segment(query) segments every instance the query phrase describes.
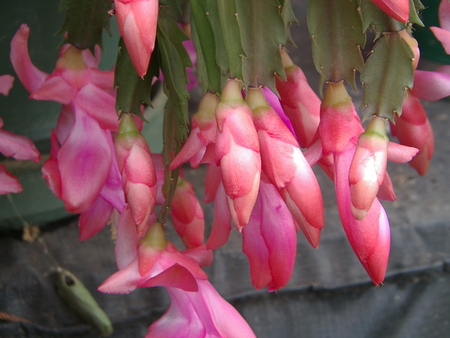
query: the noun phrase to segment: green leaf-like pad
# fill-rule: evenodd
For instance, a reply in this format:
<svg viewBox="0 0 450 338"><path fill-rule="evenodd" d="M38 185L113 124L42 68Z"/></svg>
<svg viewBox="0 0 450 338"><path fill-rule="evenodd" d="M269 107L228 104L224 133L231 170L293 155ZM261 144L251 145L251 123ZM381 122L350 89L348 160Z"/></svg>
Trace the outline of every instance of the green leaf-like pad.
<svg viewBox="0 0 450 338"><path fill-rule="evenodd" d="M365 35L363 30L361 17L358 8L358 1L340 0L315 0L309 2L307 17L309 30L312 40L313 59L317 70L321 76L320 90L326 81L331 81L336 82L344 80L351 84L353 88L356 88L355 81L355 70L361 71L363 67L363 60L360 48L364 46L365 42Z"/></svg>
<svg viewBox="0 0 450 338"><path fill-rule="evenodd" d="M96 43L102 48L102 34L104 27L111 36L110 21L110 16L107 12L111 9L112 3L110 0L61 0L59 7L60 11L66 11L66 15L64 23L58 33L67 33L63 43L69 43L80 49L85 49L89 48L93 54Z"/></svg>
<svg viewBox="0 0 450 338"><path fill-rule="evenodd" d="M413 83L413 70L412 59L414 55L410 47L398 33L389 33L382 36L377 42L371 55L367 61L361 79L364 85L363 90L363 98L361 107L365 107L364 118L366 119L372 115L376 115L388 118L393 122L395 113L401 114L403 99L406 88L411 88Z"/></svg>

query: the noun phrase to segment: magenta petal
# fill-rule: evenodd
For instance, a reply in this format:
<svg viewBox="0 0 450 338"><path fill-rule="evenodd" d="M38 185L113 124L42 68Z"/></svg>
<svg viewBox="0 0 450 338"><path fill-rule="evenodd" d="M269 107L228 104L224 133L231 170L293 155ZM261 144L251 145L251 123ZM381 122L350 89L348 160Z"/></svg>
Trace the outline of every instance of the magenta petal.
<svg viewBox="0 0 450 338"><path fill-rule="evenodd" d="M438 15L439 15L439 19L440 25L443 29L448 30L450 30L450 2L445 0L442 0L440 3Z"/></svg>
<svg viewBox="0 0 450 338"><path fill-rule="evenodd" d="M23 136L14 134L6 130L0 129L0 152L7 157L13 157L18 160L31 160L37 163L40 161L40 154L36 148L33 142L27 138ZM1 123L3 123L1 119Z"/></svg>
<svg viewBox="0 0 450 338"><path fill-rule="evenodd" d="M137 256L137 250L138 240L139 240L135 224L130 210L127 205L122 211L118 222L117 229L116 243L115 247L116 263L119 269L123 269L133 261Z"/></svg>
<svg viewBox="0 0 450 338"><path fill-rule="evenodd" d="M446 30L442 28L436 27L430 27L430 29L434 34L438 40L442 43L442 45L444 48L446 53L449 54L450 54L450 31Z"/></svg>
<svg viewBox="0 0 450 338"><path fill-rule="evenodd" d="M88 210L97 197L105 182L109 173L111 162L111 150L108 139L109 134L100 128L98 123L81 110L76 112L75 123L67 139L61 147L58 153L58 160L61 177L61 188L62 198L65 203L67 210L76 213L80 213Z"/></svg>
<svg viewBox="0 0 450 338"><path fill-rule="evenodd" d="M417 98L429 101L434 101L439 100L450 95L450 73L445 72L449 67L444 68L442 67L435 71L426 71L416 70L414 76L414 85L412 90L412 94Z"/></svg>
<svg viewBox="0 0 450 338"><path fill-rule="evenodd" d="M29 28L26 24L22 24L18 31L14 36L11 42L11 47L10 58L15 71L25 88L31 93L37 90L45 80L48 75L47 73L41 71L32 64L28 50L28 44Z"/></svg>
<svg viewBox="0 0 450 338"><path fill-rule="evenodd" d="M21 192L22 188L17 178L12 175L7 171L6 170L5 165L0 165L0 194L17 193Z"/></svg>
<svg viewBox="0 0 450 338"><path fill-rule="evenodd" d="M79 106L98 122L101 128L113 131L118 131L119 121L115 109L115 98L110 94L96 86L89 83L79 90L75 98L75 103Z"/></svg>
<svg viewBox="0 0 450 338"><path fill-rule="evenodd" d="M37 100L49 100L53 101L58 102L65 105L70 103L73 99L78 89L68 83L60 76L56 75L51 75L53 76L48 77L46 81L35 91L31 94L30 98Z"/></svg>
<svg viewBox="0 0 450 338"><path fill-rule="evenodd" d="M90 238L103 229L110 219L113 208L109 203L100 196L99 195L92 205L90 209L80 214L79 221L79 227L80 231L79 240L82 241Z"/></svg>
<svg viewBox="0 0 450 338"><path fill-rule="evenodd" d="M105 293L120 294L127 294L135 290L139 282L142 278L138 271L138 261L134 260L127 266L110 276L106 281L102 283L98 289L98 291Z"/></svg>
<svg viewBox="0 0 450 338"><path fill-rule="evenodd" d="M217 190L215 199L214 208L214 218L211 232L206 244L206 248L214 250L225 244L228 240L231 229L230 221L231 217L227 202L226 194L222 184L220 184Z"/></svg>
<svg viewBox="0 0 450 338"><path fill-rule="evenodd" d="M198 290L197 282L190 271L186 268L178 264L174 264L174 265L165 270L161 273L155 276L140 284L139 287L153 287L157 286L172 287L178 288L185 291L194 292Z"/></svg>

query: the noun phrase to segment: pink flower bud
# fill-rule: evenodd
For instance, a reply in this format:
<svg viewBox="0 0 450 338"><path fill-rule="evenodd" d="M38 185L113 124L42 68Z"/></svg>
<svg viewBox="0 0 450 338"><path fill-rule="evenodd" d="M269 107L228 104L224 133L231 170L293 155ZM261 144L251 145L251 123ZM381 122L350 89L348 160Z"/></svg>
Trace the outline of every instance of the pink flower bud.
<svg viewBox="0 0 450 338"><path fill-rule="evenodd" d="M198 111L192 116L191 125L191 130L188 139L181 150L172 161L170 167L171 171L189 160L191 165L194 168L198 167L205 157L208 145L214 144L216 139L217 124L215 116L215 110L218 103L217 95L209 92L206 92L200 101Z"/></svg>
<svg viewBox="0 0 450 338"><path fill-rule="evenodd" d="M276 86L281 98L281 104L284 111L290 120L294 129L296 136L301 147L305 148L309 147L315 138L320 119L320 107L321 101L308 84L306 77L301 69L293 63L284 48L281 52L282 64L286 74L286 81L276 75Z"/></svg>
<svg viewBox="0 0 450 338"><path fill-rule="evenodd" d="M187 248L197 247L203 245L204 235L204 217L203 210L195 194L192 184L180 177L179 176L177 186L171 204L171 216L175 229Z"/></svg>
<svg viewBox="0 0 450 338"><path fill-rule="evenodd" d="M156 38L158 11L159 4L158 0L115 0L114 3L120 34L123 38L133 64L139 76L142 77L146 74L154 47Z"/></svg>
<svg viewBox="0 0 450 338"><path fill-rule="evenodd" d="M225 85L220 102L216 109L216 116L218 128L215 147L216 153L216 161L220 166L223 183L228 200L231 216L235 225L239 230L248 223L258 192L261 169L261 161L259 151L259 146L257 133L253 124L251 109L242 97L241 90L241 86L237 80L230 79Z"/></svg>
<svg viewBox="0 0 450 338"><path fill-rule="evenodd" d="M287 284L292 274L295 260L297 242L296 235L296 228L290 212L283 200L273 185L263 180L261 182L258 197L249 222L242 230L243 242L243 251L249 259L251 276L252 282L255 288L260 289L267 285L269 291L277 290Z"/></svg>
<svg viewBox="0 0 450 338"><path fill-rule="evenodd" d="M358 220L362 220L372 205L385 176L387 161L387 152L389 143L389 139L386 134L386 120L380 117L374 116L364 132L359 137L356 149L349 172L349 179L351 196L352 212L353 216Z"/></svg>
<svg viewBox="0 0 450 338"><path fill-rule="evenodd" d="M138 229L142 231L148 219L154 208L156 196L156 175L149 147L145 139L138 130L132 115L126 114L122 116L118 134L116 138L115 146L118 162L119 169L122 176L122 183L126 201L129 205L135 222Z"/></svg>
<svg viewBox="0 0 450 338"><path fill-rule="evenodd" d="M405 98L403 103L401 116L396 116L395 121L395 125L391 123L392 134L398 138L401 144L419 149L419 153L409 162L410 166L417 170L420 175L425 175L427 171L434 152L434 134L430 122L422 105L418 99L413 94L408 94Z"/></svg>
<svg viewBox="0 0 450 338"><path fill-rule="evenodd" d="M323 153L325 155L332 153L338 153L344 151L349 141L354 138L358 137L363 130L359 117L353 104L352 99L348 94L343 81L336 83L328 83L321 107L321 119L319 127L320 137L322 141Z"/></svg>
<svg viewBox="0 0 450 338"><path fill-rule="evenodd" d="M253 110L255 127L258 133L261 154L262 168L268 179L280 192L296 221L304 233L309 242L315 247L319 245L320 233L324 225L322 196L318 182L310 166L307 162L294 137L273 108L268 105L260 89L250 89L247 100Z"/></svg>

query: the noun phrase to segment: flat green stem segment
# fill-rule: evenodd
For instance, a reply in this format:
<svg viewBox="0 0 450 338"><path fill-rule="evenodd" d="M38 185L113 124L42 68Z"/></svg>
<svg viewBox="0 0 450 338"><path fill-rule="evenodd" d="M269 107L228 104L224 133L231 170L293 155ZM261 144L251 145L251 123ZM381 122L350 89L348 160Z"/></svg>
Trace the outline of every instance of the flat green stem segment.
<svg viewBox="0 0 450 338"><path fill-rule="evenodd" d="M207 8L204 0L190 0L191 12L193 18L192 23L194 25L193 30L195 33L193 37L196 49L201 51L198 57L201 64L202 62L202 70L203 74L200 77L199 82L202 86L204 92L209 91L215 93L219 93L221 89L221 71L217 62L218 58L216 54L217 49L217 45L212 23L209 21L210 14Z"/></svg>
<svg viewBox="0 0 450 338"><path fill-rule="evenodd" d="M122 38L119 40L119 50L116 63L114 84L117 89L116 100L116 108L119 118L121 117L123 113L132 113L144 119L141 110L141 105L151 105L150 96L151 82L154 76L159 76L159 67L154 63L158 61L153 56L150 65L149 70L143 79L138 76L136 72ZM158 50L155 47L155 52Z"/></svg>
<svg viewBox="0 0 450 338"><path fill-rule="evenodd" d="M217 5L219 18L223 39L223 41L226 52L229 70L229 78L238 78L243 79L243 66L242 64L245 53L243 48L241 36L240 17L237 8L236 0L217 0Z"/></svg>
<svg viewBox="0 0 450 338"><path fill-rule="evenodd" d="M365 42L365 37L357 0L315 0L309 2L307 17L309 30L312 40L312 45L313 57L316 68L321 75L320 88L322 90L323 84L327 81L337 82L343 80L347 81L355 89L355 70L361 71L363 67L363 60L360 48L364 46Z"/></svg>
<svg viewBox="0 0 450 338"><path fill-rule="evenodd" d="M372 53L368 59L361 77L364 85L363 90L363 99L360 107L366 107L364 114L364 120L373 115L389 118L392 122L396 113L401 114L403 100L406 88L411 88L413 83L413 67L412 60L414 55L410 47L398 33L389 33L383 35L376 43Z"/></svg>
<svg viewBox="0 0 450 338"><path fill-rule="evenodd" d="M67 33L62 43L69 43L80 49L85 49L89 48L93 54L96 43L102 48L102 33L104 28L111 34L109 10L111 9L112 3L110 0L61 0L59 7L59 11L65 11L66 15L64 23L58 33Z"/></svg>
<svg viewBox="0 0 450 338"><path fill-rule="evenodd" d="M217 5L224 45L228 59L229 77L242 79L245 87L257 87L262 85L269 86L275 93L274 74L278 73L284 77L284 71L281 65L279 48L292 40L290 36L290 25L296 22L290 0L217 0Z"/></svg>

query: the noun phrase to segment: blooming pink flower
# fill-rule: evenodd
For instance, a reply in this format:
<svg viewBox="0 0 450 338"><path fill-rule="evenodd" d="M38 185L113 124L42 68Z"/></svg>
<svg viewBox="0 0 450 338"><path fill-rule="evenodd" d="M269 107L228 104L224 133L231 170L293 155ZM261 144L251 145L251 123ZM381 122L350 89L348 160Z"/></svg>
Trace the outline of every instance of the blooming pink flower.
<svg viewBox="0 0 450 338"><path fill-rule="evenodd" d="M260 184L258 197L248 224L242 229L243 242L242 247L249 260L252 283L257 290L267 285L269 291L276 290L286 285L290 279L293 270L295 259L297 242L296 233L296 226L289 210L275 187L263 178Z"/></svg>
<svg viewBox="0 0 450 338"><path fill-rule="evenodd" d="M249 220L253 206L256 200L259 186L261 167L261 163L257 133L253 124L251 109L243 99L241 93L241 86L237 80L229 79L223 90L221 99L216 109L216 116L218 128L215 147L216 153L216 161L220 166L223 184L226 192L230 209L232 219L236 227L240 230Z"/></svg>
<svg viewBox="0 0 450 338"><path fill-rule="evenodd" d="M157 23L159 2L156 0L114 0L115 10L117 18L120 34L123 38L133 64L139 76L142 77L146 74L154 47L156 38Z"/></svg>
<svg viewBox="0 0 450 338"><path fill-rule="evenodd" d="M168 287L167 290L171 299L171 303L168 309L162 317L150 326L146 337L158 338L175 337L181 338L196 337L221 337L225 338L256 337L250 327L238 312L227 302L222 298L208 280L197 280L198 292L187 292L179 288Z"/></svg>
<svg viewBox="0 0 450 338"><path fill-rule="evenodd" d="M197 281L207 279L207 275L199 266L198 262L193 258L178 251L174 245L165 239L165 235L160 223L154 223L149 226L144 236L140 240L135 228L134 222L125 209L124 218L118 222L122 222L121 227L125 227L125 229L121 229L122 235L128 239L120 243L128 248L118 248L119 252L126 253L127 260L119 261L120 266L120 270L111 276L99 287L99 291L107 293L117 293L121 294L128 293L139 287L147 287L160 286L181 288L186 291L198 291L198 286ZM137 243L137 248L133 245Z"/></svg>
<svg viewBox="0 0 450 338"><path fill-rule="evenodd" d="M395 117L395 124L391 124L391 128L392 134L398 138L401 144L419 149L419 153L409 162L409 165L417 170L420 175L425 175L428 170L429 165L434 152L434 134L430 122L422 105L418 99L410 93L405 96L402 108L402 114Z"/></svg>
<svg viewBox="0 0 450 338"><path fill-rule="evenodd" d="M396 20L406 23L409 19L409 0L372 0L372 2L378 6L381 10Z"/></svg>
<svg viewBox="0 0 450 338"><path fill-rule="evenodd" d="M260 89L250 89L247 100L253 110L254 122L258 134L263 172L267 175L268 180L277 188L287 204L292 214L308 240L315 247L319 246L320 232L324 225L322 196L318 182L311 168L302 153L295 138L272 107L268 105Z"/></svg>
<svg viewBox="0 0 450 338"><path fill-rule="evenodd" d="M349 172L349 181L350 185L352 213L356 219L361 220L364 218L367 212L371 207L379 191L379 186L383 183L386 170L389 139L386 134L386 120L381 117L374 116L364 132L359 137L356 149Z"/></svg>
<svg viewBox="0 0 450 338"><path fill-rule="evenodd" d="M156 174L150 151L147 142L136 126L133 116L129 114L124 114L121 119L119 130L116 137L115 146L118 162L118 166L122 176L122 183L125 195L125 200L129 204L134 220L139 231L143 231L148 219L154 208L156 197Z"/></svg>
<svg viewBox="0 0 450 338"><path fill-rule="evenodd" d="M309 85L305 76L302 70L292 62L284 48L281 52L282 62L286 75L286 81L276 75L276 85L281 97L281 103L284 111L292 123L298 142L302 148L306 148L310 146L315 139L316 133L320 119L320 107L321 101Z"/></svg>

